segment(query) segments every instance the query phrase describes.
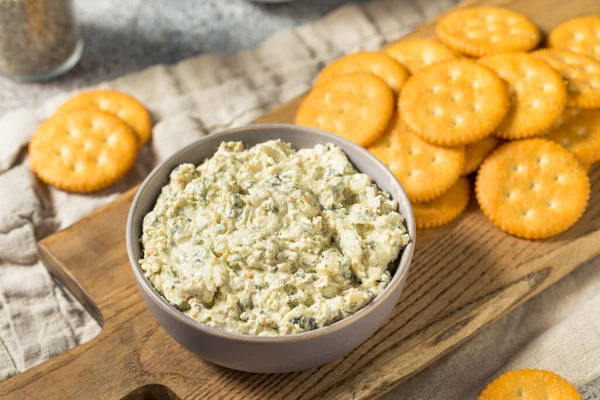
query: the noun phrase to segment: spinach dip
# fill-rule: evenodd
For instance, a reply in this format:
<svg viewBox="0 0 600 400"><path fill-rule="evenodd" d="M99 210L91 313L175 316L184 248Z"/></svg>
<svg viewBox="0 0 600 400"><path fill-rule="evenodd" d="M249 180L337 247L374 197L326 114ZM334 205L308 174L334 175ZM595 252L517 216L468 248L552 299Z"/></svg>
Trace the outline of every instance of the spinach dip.
<svg viewBox="0 0 600 400"><path fill-rule="evenodd" d="M381 293L392 279L388 267L410 240L403 218L398 211L398 203L375 185L371 178L356 171L341 149L331 144L296 151L288 144L278 140L264 142L246 150L241 142L223 142L212 157L200 165L182 164L173 170L152 211L145 216L141 241L144 253L140 265L147 278L160 294L181 311L205 325L233 332L254 335L284 335L298 333L329 325L358 311Z"/></svg>

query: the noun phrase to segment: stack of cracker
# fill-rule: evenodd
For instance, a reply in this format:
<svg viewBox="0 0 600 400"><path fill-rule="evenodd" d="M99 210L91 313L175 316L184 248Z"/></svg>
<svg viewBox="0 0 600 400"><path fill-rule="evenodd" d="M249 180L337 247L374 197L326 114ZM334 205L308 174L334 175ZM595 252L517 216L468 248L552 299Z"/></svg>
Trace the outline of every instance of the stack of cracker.
<svg viewBox="0 0 600 400"><path fill-rule="evenodd" d="M444 15L436 26L437 39L405 39L378 52L361 52L343 57L325 68L297 112L296 123L332 132L366 147L396 175L413 203L416 222L419 229L438 227L455 219L466 209L470 195L469 175L474 174L476 198L484 214L501 229L510 234L529 239L546 238L565 231L581 217L589 200L590 187L587 171L593 162L600 161L600 16L578 18L558 26L547 38L550 48L535 50L541 39L540 31L528 18L514 11L493 7L463 8Z"/></svg>
<svg viewBox="0 0 600 400"><path fill-rule="evenodd" d="M110 90L95 90L81 93L69 100L59 108L53 116L40 125L29 144L31 168L41 180L60 189L73 192L92 192L106 188L124 176L132 167L135 161L137 152L147 141L151 135L152 123L150 115L144 106L134 98L126 94Z"/></svg>

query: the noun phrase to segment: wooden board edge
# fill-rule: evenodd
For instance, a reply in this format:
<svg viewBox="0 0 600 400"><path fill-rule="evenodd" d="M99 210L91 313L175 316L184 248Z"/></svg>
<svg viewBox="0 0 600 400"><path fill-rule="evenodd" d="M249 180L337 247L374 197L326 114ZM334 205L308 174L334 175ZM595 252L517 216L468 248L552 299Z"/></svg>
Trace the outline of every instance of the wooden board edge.
<svg viewBox="0 0 600 400"><path fill-rule="evenodd" d="M58 238L54 238L48 242L41 241L38 245L38 252L41 260L48 269L51 274L69 290L78 301L82 304L85 309L102 328L104 321L104 319L100 310L78 281L73 276L66 268L64 268L52 253L47 246L52 241L60 238L60 235Z"/></svg>

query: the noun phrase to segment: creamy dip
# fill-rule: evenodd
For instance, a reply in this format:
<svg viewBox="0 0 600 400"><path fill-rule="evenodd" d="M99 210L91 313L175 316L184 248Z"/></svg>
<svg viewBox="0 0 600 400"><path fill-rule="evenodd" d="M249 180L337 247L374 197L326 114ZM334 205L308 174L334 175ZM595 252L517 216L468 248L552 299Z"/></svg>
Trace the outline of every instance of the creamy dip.
<svg viewBox="0 0 600 400"><path fill-rule="evenodd" d="M397 258L410 239L396 201L376 186L370 177L355 170L341 149L331 144L296 151L288 144L278 140L263 143L246 150L240 142L223 142L213 156L197 167L191 164L181 164L173 170L154 207L144 218L142 241L144 254L139 264L156 290L181 311L205 325L234 332L255 335L281 335L298 333L329 325L361 309L381 293L391 280L389 264Z"/></svg>

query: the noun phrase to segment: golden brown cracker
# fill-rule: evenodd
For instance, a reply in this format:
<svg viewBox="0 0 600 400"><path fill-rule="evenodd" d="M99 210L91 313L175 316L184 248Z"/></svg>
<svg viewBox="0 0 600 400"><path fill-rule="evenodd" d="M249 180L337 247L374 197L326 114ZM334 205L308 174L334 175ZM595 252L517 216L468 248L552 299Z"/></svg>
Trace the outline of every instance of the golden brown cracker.
<svg viewBox="0 0 600 400"><path fill-rule="evenodd" d="M315 86L321 85L330 81L342 75L357 72L369 72L381 78L397 95L408 78L409 74L405 67L392 58L380 52L363 51L347 55L334 61L323 69L315 82Z"/></svg>
<svg viewBox="0 0 600 400"><path fill-rule="evenodd" d="M459 216L466 208L468 204L470 195L470 186L467 178L462 177L446 192L430 201L422 203L413 203L413 212L417 229L424 229L442 226L450 222Z"/></svg>
<svg viewBox="0 0 600 400"><path fill-rule="evenodd" d="M511 98L511 105L507 115L495 132L497 136L509 140L520 139L539 135L545 130L552 126L564 109L567 99L567 92L562 78L559 73L545 62L529 54L521 53L506 53L482 58L477 62L494 70L508 85Z"/></svg>
<svg viewBox="0 0 600 400"><path fill-rule="evenodd" d="M577 108L585 109L600 108L600 62L589 56L572 52L553 49L541 49L531 54L545 61L560 73L565 81L568 97L567 106Z"/></svg>
<svg viewBox="0 0 600 400"><path fill-rule="evenodd" d="M477 400L511 400L509 399L538 400L556 399L565 400L584 400L578 392L569 382L554 372L544 370L530 369L511 371L503 374L490 383L482 392Z"/></svg>
<svg viewBox="0 0 600 400"><path fill-rule="evenodd" d="M470 144L465 147L466 158L462 173L463 176L470 174L476 171L484 160L493 150L500 143L499 139L493 136L489 136L479 141L471 144Z"/></svg>
<svg viewBox="0 0 600 400"><path fill-rule="evenodd" d="M560 144L576 156L584 165L588 166L595 162L600 161L600 110L582 110L570 108L565 110L557 122L554 127L545 132L544 137Z"/></svg>
<svg viewBox="0 0 600 400"><path fill-rule="evenodd" d="M391 89L379 78L365 71L340 76L332 81L315 87L302 102L296 114L296 124L317 128L336 134L363 146L367 146L374 142L383 132L392 116L394 109L394 95Z"/></svg>
<svg viewBox="0 0 600 400"><path fill-rule="evenodd" d="M452 60L434 64L419 71L408 80L400 96L399 106L401 117L412 130L423 139L433 144L445 146L454 146L472 143L482 139L490 134L499 126L507 112L509 105L507 88L504 82L490 69L468 60Z"/></svg>
<svg viewBox="0 0 600 400"><path fill-rule="evenodd" d="M127 94L113 90L92 90L80 93L69 100L59 107L56 113L59 114L77 109L96 108L111 114L121 119L128 124L136 134L139 149L146 143L150 136L152 128L152 122L150 114L144 106L135 98Z"/></svg>
<svg viewBox="0 0 600 400"><path fill-rule="evenodd" d="M41 180L60 189L73 192L92 192L108 187L127 173L135 161L137 143L135 133L120 119L112 115L96 109L83 109L59 114L44 122L35 133L29 145L31 168Z"/></svg>
<svg viewBox="0 0 600 400"><path fill-rule="evenodd" d="M392 45L391 45L384 50L386 54L395 59L407 68L410 73L413 74L427 66L439 62L457 58L457 55L452 50L442 43L434 39L422 38L404 39Z"/></svg>
<svg viewBox="0 0 600 400"><path fill-rule="evenodd" d="M542 239L556 235L570 228L581 216L586 208L590 192L590 185L586 171L573 155L561 146L549 140L535 138L506 143L493 152L484 162L479 169L476 181L476 196L483 213L502 230L510 234L527 239Z"/></svg>
<svg viewBox="0 0 600 400"><path fill-rule="evenodd" d="M392 136L395 125L395 121L397 121L397 116L395 112L384 132L377 140L367 147L367 150L376 157L384 164L389 167L391 160Z"/></svg>
<svg viewBox="0 0 600 400"><path fill-rule="evenodd" d="M464 147L451 148L438 146L427 143L409 130L398 116L391 127L392 133L391 157L389 167L401 183L411 201L422 202L430 200L440 195L452 187L459 177L463 167L465 156Z"/></svg>
<svg viewBox="0 0 600 400"><path fill-rule="evenodd" d="M442 42L458 52L475 57L508 52L532 50L539 42L541 37L539 29L524 15L508 9L492 7L474 7L452 11L442 17L436 26L436 33Z"/></svg>
<svg viewBox="0 0 600 400"><path fill-rule="evenodd" d="M592 16L588 16L572 19L563 23L552 30L548 37L548 46L552 48L556 48L589 55L600 61L600 16L596 15Z"/></svg>

